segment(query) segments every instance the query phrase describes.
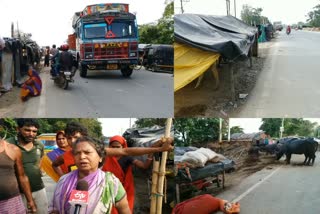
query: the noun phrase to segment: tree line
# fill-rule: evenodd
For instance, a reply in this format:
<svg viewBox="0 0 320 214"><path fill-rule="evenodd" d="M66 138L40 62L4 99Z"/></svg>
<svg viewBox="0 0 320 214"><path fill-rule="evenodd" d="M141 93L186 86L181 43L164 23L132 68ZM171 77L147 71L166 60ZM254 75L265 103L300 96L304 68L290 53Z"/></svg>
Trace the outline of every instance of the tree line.
<svg viewBox="0 0 320 214"><path fill-rule="evenodd" d="M38 131L38 135L45 133L55 133L61 130L65 129L67 123L73 121L79 122L87 128L89 136L100 139L104 137L102 131L102 127L101 123L98 119L94 118L73 118L69 119L63 118L57 119L55 118L45 119L42 118L37 120L40 126ZM16 120L11 118L0 119L0 138L7 138L11 137L16 136L17 132L16 128L17 128ZM150 127L156 125L164 127L166 123L166 118L142 118L136 120L133 126L137 128L141 128ZM112 126L112 124L109 125Z"/></svg>
<svg viewBox="0 0 320 214"><path fill-rule="evenodd" d="M157 23L153 23L141 25L138 26L139 30L139 37L140 43L145 44L173 44L174 40L174 22L173 18L174 14L174 2L171 0L169 1L165 1L166 6L162 18L159 19Z"/></svg>
<svg viewBox="0 0 320 214"><path fill-rule="evenodd" d="M206 143L217 141L219 136L219 118L177 118L174 120L175 136L175 146L200 146ZM320 127L318 124L302 118L285 118L284 121L284 128L283 137L287 136L316 137L320 137ZM282 125L282 118L263 118L261 126L260 125L259 130L263 131L270 135L273 138L280 138L280 128ZM228 134L229 120L223 120L222 127L222 133L223 139L227 140ZM243 133L243 127L239 126L235 126L230 128L230 134L239 133Z"/></svg>

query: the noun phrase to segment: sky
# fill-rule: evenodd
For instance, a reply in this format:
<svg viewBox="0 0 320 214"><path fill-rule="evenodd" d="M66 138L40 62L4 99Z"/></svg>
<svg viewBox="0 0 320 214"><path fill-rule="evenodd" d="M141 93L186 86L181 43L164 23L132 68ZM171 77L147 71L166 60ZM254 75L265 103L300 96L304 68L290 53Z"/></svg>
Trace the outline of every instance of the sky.
<svg viewBox="0 0 320 214"><path fill-rule="evenodd" d="M262 123L261 118L230 118L230 125L231 127L235 126L239 126L244 129L244 133L251 133L258 132L260 127ZM312 122L317 122L320 126L320 118L303 118Z"/></svg>
<svg viewBox="0 0 320 214"><path fill-rule="evenodd" d="M18 23L19 29L24 32L32 34L32 39L36 41L41 46L45 46L55 44L59 46L67 39L68 35L73 33L73 30L71 26L73 16L75 12L81 11L88 5L102 3L105 1L99 0L88 0L84 1L78 0L29 0L25 1L21 0L0 0L1 9L0 16L0 36L5 37L11 37L11 23L14 22L16 29L16 23ZM161 18L165 8L164 0L115 0L116 3L129 3L129 11L136 14L137 18L137 22L139 25L154 22Z"/></svg>
<svg viewBox="0 0 320 214"><path fill-rule="evenodd" d="M131 118L131 120L130 122L130 118L98 118L102 125L102 131L103 135L108 137L116 135L122 135L125 131L126 129L130 128L130 123L132 128L132 126L136 120L135 118Z"/></svg>
<svg viewBox="0 0 320 214"><path fill-rule="evenodd" d="M239 19L243 4L247 4L252 7L255 8L261 7L263 10L261 15L268 17L271 22L278 21L282 21L283 24L294 24L300 21L305 22L308 12L312 11L314 6L320 4L319 0L259 0L235 0L236 4L236 15ZM183 3L184 13L191 13L213 15L226 15L226 0L181 0L185 2ZM180 0L175 0L175 13L181 13L181 6ZM230 7L231 15L234 15L234 0L230 0Z"/></svg>

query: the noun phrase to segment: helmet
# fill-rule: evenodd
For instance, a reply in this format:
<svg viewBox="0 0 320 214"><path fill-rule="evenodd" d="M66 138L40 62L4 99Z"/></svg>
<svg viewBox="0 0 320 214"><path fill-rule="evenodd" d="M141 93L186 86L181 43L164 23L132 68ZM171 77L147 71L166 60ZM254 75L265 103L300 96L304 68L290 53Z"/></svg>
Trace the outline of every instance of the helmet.
<svg viewBox="0 0 320 214"><path fill-rule="evenodd" d="M65 44L64 44L60 46L60 50L64 51L68 51L69 47L69 45Z"/></svg>

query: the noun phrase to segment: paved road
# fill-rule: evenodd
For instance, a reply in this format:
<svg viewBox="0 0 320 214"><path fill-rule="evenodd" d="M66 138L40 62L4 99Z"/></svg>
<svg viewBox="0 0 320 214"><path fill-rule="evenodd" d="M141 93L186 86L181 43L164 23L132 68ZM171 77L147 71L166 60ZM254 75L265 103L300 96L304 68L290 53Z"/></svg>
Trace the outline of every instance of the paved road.
<svg viewBox="0 0 320 214"><path fill-rule="evenodd" d="M49 68L45 68L45 72L41 74L43 82L43 91L41 96L28 100L27 105L23 113L22 117L123 117L173 117L173 78L171 74L165 73L155 73L144 70L137 70L132 74L131 78L123 78L120 71L110 71L103 73L96 71L87 78L80 78L78 71L75 77L75 82L66 90L57 87L50 78L49 72Z"/></svg>
<svg viewBox="0 0 320 214"><path fill-rule="evenodd" d="M320 65L320 32L297 31L293 30L289 36L282 31L271 49L265 63L264 67L252 92L249 97L247 102L235 117L316 117L320 115L319 107L320 103L320 89L319 85L320 75L319 69Z"/></svg>
<svg viewBox="0 0 320 214"><path fill-rule="evenodd" d="M316 161L314 166L305 166L295 165L298 163L302 163L304 159L304 155L292 155L292 165L277 165L270 169L265 169L250 176L237 186L217 196L232 201L240 201L241 213L250 214L273 214L277 213L286 214L303 214L301 213L315 214L320 213L320 197L319 199L320 189L317 181L320 179L320 153L318 152ZM284 156L280 162L284 163Z"/></svg>

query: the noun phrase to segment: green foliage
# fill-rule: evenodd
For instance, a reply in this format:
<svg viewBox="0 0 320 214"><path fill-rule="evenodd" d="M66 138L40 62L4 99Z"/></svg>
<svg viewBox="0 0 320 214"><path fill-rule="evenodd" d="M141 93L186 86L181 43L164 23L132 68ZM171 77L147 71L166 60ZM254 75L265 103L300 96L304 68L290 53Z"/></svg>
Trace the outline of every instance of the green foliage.
<svg viewBox="0 0 320 214"><path fill-rule="evenodd" d="M307 120L303 120L302 118L288 118L284 119L284 129L283 136L295 136L293 135L302 136L313 136L315 133L315 128L317 124L318 123L313 123ZM280 118L268 118L266 119L262 119L263 123L260 127L260 129L266 132L272 136L273 137L279 137L280 135L280 130L282 119Z"/></svg>
<svg viewBox="0 0 320 214"><path fill-rule="evenodd" d="M15 123L14 119L8 118L3 118L5 119L0 119L0 139L3 138L8 138L12 137L16 135L16 121Z"/></svg>
<svg viewBox="0 0 320 214"><path fill-rule="evenodd" d="M64 127L65 129L67 123L72 121L76 121L84 125L88 130L89 137L90 136L96 138L100 138L104 135L102 135L102 130L101 123L96 119L78 119L74 118L72 119L37 119L39 123L40 127L38 131L38 134L47 133L55 133L60 130L64 130ZM16 123L14 119L1 119L4 120L2 127L0 125L0 136L2 136L3 137L6 132L8 137L6 138L11 137L16 135Z"/></svg>
<svg viewBox="0 0 320 214"><path fill-rule="evenodd" d="M230 133L231 135L235 133L244 133L243 130L244 129L239 126L233 126L232 128L231 126Z"/></svg>
<svg viewBox="0 0 320 214"><path fill-rule="evenodd" d="M174 12L174 3L173 1L166 5L165 10L161 19L159 19L157 24L148 24L140 25L139 28L140 43L149 44L173 44L174 38L173 34L174 30L173 26L174 24L173 18Z"/></svg>
<svg viewBox="0 0 320 214"><path fill-rule="evenodd" d="M307 15L307 20L310 26L311 25L313 27L320 27L320 4L316 5L313 9L315 10L309 12Z"/></svg>
<svg viewBox="0 0 320 214"><path fill-rule="evenodd" d="M151 126L157 125L163 127L166 125L166 118L140 118L142 119L137 119L135 122L135 126L138 128L153 127Z"/></svg>
<svg viewBox="0 0 320 214"><path fill-rule="evenodd" d="M270 135L270 136L275 137L279 137L280 135L279 131L281 126L282 119L280 118L263 118L262 121L263 122L259 129L264 131Z"/></svg>
<svg viewBox="0 0 320 214"><path fill-rule="evenodd" d="M197 145L209 142L213 140L217 140L218 139L219 131L219 119L217 118L177 118L174 120L175 134L175 145L180 146L191 146L189 145L197 146Z"/></svg>
<svg viewBox="0 0 320 214"><path fill-rule="evenodd" d="M262 8L254 8L246 4L244 4L241 13L241 19L245 22L250 25L258 25L263 24L270 23L269 19L267 17L261 16L261 14L263 10Z"/></svg>

